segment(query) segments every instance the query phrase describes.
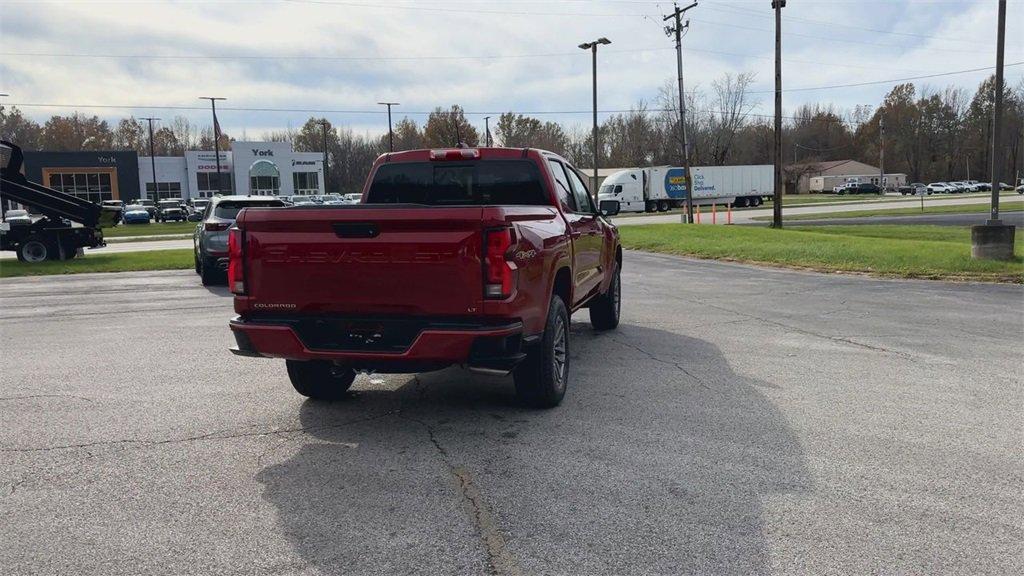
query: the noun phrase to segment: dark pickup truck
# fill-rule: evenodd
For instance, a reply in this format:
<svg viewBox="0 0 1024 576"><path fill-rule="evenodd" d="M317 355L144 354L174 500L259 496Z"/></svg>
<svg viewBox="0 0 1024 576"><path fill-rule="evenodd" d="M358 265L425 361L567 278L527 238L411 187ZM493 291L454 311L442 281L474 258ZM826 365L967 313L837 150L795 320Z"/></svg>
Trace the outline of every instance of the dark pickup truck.
<svg viewBox="0 0 1024 576"><path fill-rule="evenodd" d="M430 371L457 364L488 373L512 374L519 398L536 407L555 407L562 399L570 377L569 318L574 311L588 307L592 325L599 330L615 329L619 321L622 254L617 229L605 218L618 213L618 201L603 201L598 209L577 171L558 155L536 149L454 148L382 154L371 169L360 204L244 209L229 234L228 279L237 315L230 323L241 356L285 358L290 380L300 394L327 400L343 396L359 371L402 373Z"/></svg>

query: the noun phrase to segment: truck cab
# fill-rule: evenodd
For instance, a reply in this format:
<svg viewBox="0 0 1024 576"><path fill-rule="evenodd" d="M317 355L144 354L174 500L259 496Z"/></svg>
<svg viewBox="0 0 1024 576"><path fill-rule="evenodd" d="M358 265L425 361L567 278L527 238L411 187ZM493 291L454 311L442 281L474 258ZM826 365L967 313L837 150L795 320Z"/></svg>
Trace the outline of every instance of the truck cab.
<svg viewBox="0 0 1024 576"><path fill-rule="evenodd" d="M646 201L644 191L645 173L644 169L630 169L616 172L605 179L599 189L598 196L599 201L615 200L619 202L620 212L644 212L646 208Z"/></svg>

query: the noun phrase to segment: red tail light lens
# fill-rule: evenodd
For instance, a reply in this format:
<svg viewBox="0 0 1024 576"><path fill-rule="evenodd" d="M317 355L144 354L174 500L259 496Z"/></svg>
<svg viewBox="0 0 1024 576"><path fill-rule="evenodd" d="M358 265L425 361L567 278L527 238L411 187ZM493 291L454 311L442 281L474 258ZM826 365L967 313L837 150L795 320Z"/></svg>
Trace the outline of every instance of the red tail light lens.
<svg viewBox="0 0 1024 576"><path fill-rule="evenodd" d="M459 160L480 159L480 150L471 148L457 148L455 149L432 149L430 152L430 160Z"/></svg>
<svg viewBox="0 0 1024 576"><path fill-rule="evenodd" d="M228 247L229 263L227 272L229 289L236 294L244 294L246 290L243 261L245 236L243 231L237 228L234 228L229 231L228 240Z"/></svg>
<svg viewBox="0 0 1024 576"><path fill-rule="evenodd" d="M206 222L203 228L207 231L223 231L228 229L230 225L229 223L224 223Z"/></svg>
<svg viewBox="0 0 1024 576"><path fill-rule="evenodd" d="M484 239L485 244L484 265L484 297L490 299L505 299L511 296L513 279L514 263L510 262L508 256L509 249L513 243L513 233L511 228L503 228L486 231Z"/></svg>

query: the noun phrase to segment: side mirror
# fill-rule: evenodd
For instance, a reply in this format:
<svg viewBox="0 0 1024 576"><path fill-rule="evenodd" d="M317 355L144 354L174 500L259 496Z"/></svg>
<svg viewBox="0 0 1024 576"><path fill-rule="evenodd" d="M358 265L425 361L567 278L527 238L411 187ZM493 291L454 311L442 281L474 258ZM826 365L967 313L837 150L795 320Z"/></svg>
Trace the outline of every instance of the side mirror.
<svg viewBox="0 0 1024 576"><path fill-rule="evenodd" d="M599 203L599 210L601 215L607 217L614 216L618 214L620 210L620 202L616 200L601 200Z"/></svg>

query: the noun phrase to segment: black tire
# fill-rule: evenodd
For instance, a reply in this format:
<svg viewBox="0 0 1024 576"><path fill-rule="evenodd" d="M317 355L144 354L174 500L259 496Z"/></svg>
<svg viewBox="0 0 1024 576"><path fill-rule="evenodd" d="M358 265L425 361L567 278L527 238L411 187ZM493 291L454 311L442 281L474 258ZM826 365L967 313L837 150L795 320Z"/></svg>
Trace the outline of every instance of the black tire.
<svg viewBox="0 0 1024 576"><path fill-rule="evenodd" d="M201 273L201 267L199 258L197 253L194 252L194 267L196 275Z"/></svg>
<svg viewBox="0 0 1024 576"><path fill-rule="evenodd" d="M36 236L32 236L20 245L17 250L19 260L29 263L38 263L49 259L53 259L56 255L51 245Z"/></svg>
<svg viewBox="0 0 1024 576"><path fill-rule="evenodd" d="M216 262L208 258L202 258L200 265L200 273L202 285L207 286L218 285L222 285L226 283L226 278L224 273L216 267Z"/></svg>
<svg viewBox="0 0 1024 576"><path fill-rule="evenodd" d="M551 300L544 332L539 343L527 351L527 358L514 370L513 375L517 396L523 403L536 408L552 408L561 403L568 385L570 356L569 357L569 316L567 308L559 296L554 295Z"/></svg>
<svg viewBox="0 0 1024 576"><path fill-rule="evenodd" d="M354 370L334 365L332 362L319 360L304 361L286 360L287 371L292 385L299 394L317 400L336 400L344 398L355 378L356 374Z"/></svg>
<svg viewBox="0 0 1024 576"><path fill-rule="evenodd" d="M590 320L593 327L597 330L611 330L618 327L621 308L621 293L620 272L617 266L608 291L594 298L589 307Z"/></svg>

